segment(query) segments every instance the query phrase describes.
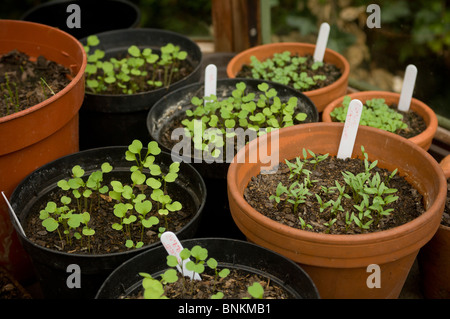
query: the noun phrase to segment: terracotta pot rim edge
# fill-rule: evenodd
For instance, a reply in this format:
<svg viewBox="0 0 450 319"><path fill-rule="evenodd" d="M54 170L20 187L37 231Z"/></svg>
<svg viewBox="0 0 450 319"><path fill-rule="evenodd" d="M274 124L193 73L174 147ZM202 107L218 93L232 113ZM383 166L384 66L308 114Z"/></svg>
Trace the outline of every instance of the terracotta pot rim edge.
<svg viewBox="0 0 450 319"><path fill-rule="evenodd" d="M87 55L81 43L74 37L68 33L54 27L53 27L38 23L26 21L0 19L0 24L5 23L19 24L28 25L31 27L39 28L45 30L51 30L63 36L71 38L82 54L82 59L81 63L80 68L76 75L70 82L70 83L61 90L54 95L43 101L26 109L6 116L0 117L0 124L6 122L25 116L42 108L52 103L68 93L76 86L80 84L80 82L84 81L84 71L86 67L87 63ZM81 85L85 85L82 82Z"/></svg>
<svg viewBox="0 0 450 319"><path fill-rule="evenodd" d="M428 136L434 136L438 126L438 120L436 115L434 111L426 104L420 100L413 97L411 101L411 108L413 108L424 111L428 118L423 120L430 120L426 128L422 133L407 139L418 145L424 144ZM375 96L379 96L400 97L400 93L395 92L383 91L364 91L347 94L336 99L327 105L323 111L322 116L322 120L327 123L332 122L330 114L334 109L340 106L340 104L345 96L349 96L356 99L361 96L366 96L368 95L371 99Z"/></svg>
<svg viewBox="0 0 450 319"><path fill-rule="evenodd" d="M333 55L339 59L343 63L343 68L342 73L340 78L331 84L325 87L313 90L301 92L309 97L323 94L328 91L335 89L343 84L348 81L348 77L350 73L350 67L349 63L345 57L341 54L334 50L326 48L325 55L329 54ZM289 46L306 47L310 48L315 47L315 44L298 42L282 42L278 43L274 43L264 44L247 49L239 53L232 58L228 64L226 70L228 78L235 78L235 74L232 74L231 69L231 65L241 58L244 55L250 54L253 52L269 47L282 47Z"/></svg>
<svg viewBox="0 0 450 319"><path fill-rule="evenodd" d="M362 234L347 235L314 233L305 230L297 229L279 223L263 215L257 211L247 203L237 189L235 176L239 164L235 163L231 163L227 174L228 184L228 191L241 209L246 211L246 215L252 219L261 221L264 227L269 228L268 225L275 225L283 233L296 238L303 238L309 241L326 243L331 242L335 242L341 244L350 243L354 245L355 243L363 244L367 242L374 242L374 238L380 238L381 242L383 238L387 238L397 232L409 232L417 226L425 227L424 221L431 222L430 218L438 208L439 200L445 200L446 194L441 193L437 195L435 202L426 210L424 214L409 222L400 226L384 231ZM304 129L308 126L324 125L325 126L343 126L345 123L329 123L319 122L305 124L300 128L292 127L282 128L286 131L289 130ZM403 143L407 143L425 156L431 158L431 156L419 146L408 140L404 139ZM441 184L446 182L443 174L439 173L440 165L436 162L430 161L435 172L439 175ZM399 139L399 136L388 132L376 132L383 135L389 135L394 139ZM246 152L249 148L249 144L256 143L255 139L245 147L239 152ZM372 131L379 129L363 126L362 129ZM259 138L266 140L267 134Z"/></svg>

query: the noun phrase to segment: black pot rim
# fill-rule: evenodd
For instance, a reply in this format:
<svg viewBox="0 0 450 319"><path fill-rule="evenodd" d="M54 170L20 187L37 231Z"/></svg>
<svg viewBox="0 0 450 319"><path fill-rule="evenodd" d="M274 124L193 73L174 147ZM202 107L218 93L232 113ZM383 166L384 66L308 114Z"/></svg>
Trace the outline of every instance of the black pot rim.
<svg viewBox="0 0 450 319"><path fill-rule="evenodd" d="M25 19L32 13L39 10L44 9L47 7L51 7L54 5L65 3L69 4L76 3L76 1L66 0L53 0L48 2L42 3L26 11L20 18L20 20L24 20L29 21ZM134 23L130 26L130 28L134 28L138 26L140 22L141 18L141 12L138 6L133 3L134 2L123 0L106 0L109 2L114 2L121 3L131 8L135 11L136 15L136 19ZM88 3L87 0L86 3Z"/></svg>
<svg viewBox="0 0 450 319"><path fill-rule="evenodd" d="M314 293L317 298L321 298L319 292L315 284L311 278L305 270L299 265L293 261L274 251L251 242L237 239L217 237L207 237L203 238L196 238L179 240L183 247L189 246L190 243L198 243L211 241L232 242L239 243L237 244L246 246L272 254L279 259L283 259L286 263L299 270L302 274L309 282ZM129 259L123 263L118 267L111 272L100 287L96 294L95 299L100 299L100 295L108 281L124 268L131 264L136 260L142 258L146 255L151 253L156 250L162 250L166 249L162 246L157 246L147 251L137 255ZM243 266L242 269L249 271L253 270L255 273L264 271L252 266L247 266L237 263L235 268L240 268L239 266ZM221 261L217 260L220 265ZM227 262L223 262L221 263L228 264ZM269 274L273 277L275 275Z"/></svg>
<svg viewBox="0 0 450 319"><path fill-rule="evenodd" d="M108 258L118 256L134 255L149 249L155 248L161 244L160 242L155 242L151 244L138 248L131 249L127 251L104 254L80 254L63 252L47 248L37 244L32 241L22 233L17 224L15 218L13 218L11 210L8 208L12 223L14 228L21 240L23 240L35 248L57 255L87 259ZM11 204L13 198L20 189L22 185L26 184L32 176L47 168L52 166L59 161L74 155L81 155L95 152L100 150L106 152L111 149L121 149L126 150L128 146L105 146L107 147L102 147L90 149L67 155L52 161L40 167L32 172L17 185L10 197ZM188 163L182 163L185 165L196 175L201 183L201 187L204 191L204 195L200 204L200 206L194 216L179 232L187 228L199 218L204 208L206 202L207 190L204 180L195 168ZM172 155L162 150L161 153L170 158ZM181 162L183 162L181 158L177 157Z"/></svg>

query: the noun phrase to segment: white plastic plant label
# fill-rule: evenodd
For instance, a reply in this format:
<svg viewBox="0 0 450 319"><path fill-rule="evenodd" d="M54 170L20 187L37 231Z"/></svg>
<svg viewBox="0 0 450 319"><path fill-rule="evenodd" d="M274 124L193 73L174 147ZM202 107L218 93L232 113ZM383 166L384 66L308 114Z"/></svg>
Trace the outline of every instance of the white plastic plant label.
<svg viewBox="0 0 450 319"><path fill-rule="evenodd" d="M405 74L399 100L398 106L398 110L401 111L406 112L409 110L414 88L417 75L417 69L414 65L410 64L406 68Z"/></svg>
<svg viewBox="0 0 450 319"><path fill-rule="evenodd" d="M3 191L2 190L2 194L11 212L13 217L19 228L24 237L27 237L21 225L20 221L19 221L15 212L12 207Z"/></svg>
<svg viewBox="0 0 450 319"><path fill-rule="evenodd" d="M351 157L357 133L362 112L363 106L362 101L355 99L350 102L348 109L346 118L342 134L338 151L337 158L344 159Z"/></svg>
<svg viewBox="0 0 450 319"><path fill-rule="evenodd" d="M178 265L177 266L178 271L184 276L188 276L190 279L201 280L201 278L199 274L186 269L185 264L190 260L189 258L182 261L179 254L184 249L177 237L173 232L167 231L162 234L160 239L168 254L176 257L179 263L182 263L183 269Z"/></svg>
<svg viewBox="0 0 450 319"><path fill-rule="evenodd" d="M329 37L330 27L328 23L324 22L325 23L322 23L320 27L315 49L313 57L315 62L323 62L325 51L327 47L328 37Z"/></svg>
<svg viewBox="0 0 450 319"><path fill-rule="evenodd" d="M216 95L217 81L217 69L216 65L212 64L209 64L205 69L204 98L208 97L212 95ZM207 102L206 98L205 100L205 104Z"/></svg>

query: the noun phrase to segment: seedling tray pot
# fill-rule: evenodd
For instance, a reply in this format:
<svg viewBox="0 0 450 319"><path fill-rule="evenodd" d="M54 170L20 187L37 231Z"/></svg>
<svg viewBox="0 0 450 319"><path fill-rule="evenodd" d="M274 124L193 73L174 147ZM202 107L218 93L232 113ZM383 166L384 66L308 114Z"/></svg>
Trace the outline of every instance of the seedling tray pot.
<svg viewBox="0 0 450 319"><path fill-rule="evenodd" d="M164 150L168 152L172 151L172 147L163 141L162 134L166 128L182 117L188 109L195 109L190 100L195 96L200 98L204 98L204 83L194 83L176 90L164 96L154 104L148 113L147 120L147 128L151 139L157 141ZM232 91L236 89L236 84L242 82L246 83L246 92L261 93L258 89L258 85L262 83L268 83L270 88L275 88L282 102L287 102L289 98L294 96L298 98L298 112L303 112L307 114L306 123L317 122L320 118L316 107L312 101L305 95L287 86L273 82L250 79L218 79L216 93L219 100L225 99L232 96ZM193 156L179 155L186 161L192 164L204 178L219 179L225 179L228 169L229 164L225 159L223 163L215 161L211 163L206 162L200 158L196 158Z"/></svg>
<svg viewBox="0 0 450 319"><path fill-rule="evenodd" d="M148 112L156 102L165 95L185 85L198 82L201 76L201 69L202 54L198 45L187 37L177 33L164 30L142 28L144 29L123 29L96 34L100 41L99 49L105 51L106 56L126 52L131 45L137 45L140 49L148 47L155 51L159 51L161 47L169 43L180 46L180 50L186 51L188 55L187 59L193 67L193 71L186 77L171 84L169 88L161 88L150 91L133 94L96 94L86 91L85 99L80 112L80 150L97 147L128 145L135 139L143 141L149 140L149 135L146 126L146 117ZM85 38L79 41L86 45L87 39Z"/></svg>
<svg viewBox="0 0 450 319"><path fill-rule="evenodd" d="M260 45L244 50L231 59L227 66L227 74L229 78L235 78L244 64L250 64L251 56L255 56L258 60L262 61L273 57L274 53L282 53L286 51L290 51L291 55L298 54L299 56L314 55L315 44L292 42L285 42L281 43L273 43ZM337 66L341 71L342 75L337 81L323 88L302 92L309 97L316 106L319 112L322 112L326 105L340 96L344 95L347 90L348 83L348 79L350 72L350 65L346 58L334 50L327 48L324 55L323 61Z"/></svg>
<svg viewBox="0 0 450 319"><path fill-rule="evenodd" d="M250 241L277 252L299 263L315 283L322 298L398 298L410 269L419 251L433 236L439 227L447 192L447 184L441 168L431 155L415 144L394 134L366 126L359 126L353 153L358 155L362 144L368 154L370 161L378 160L378 166L392 171L397 168L400 175L405 177L424 197L426 211L419 217L403 225L384 231L351 235L326 234L297 229L277 222L259 213L245 201L243 194L249 180L260 172L264 158L259 163L231 163L228 174L228 194L232 216L237 225ZM313 123L281 129L279 133L279 162L300 156L303 148L312 150L316 154L324 154L337 155L344 123ZM379 265L381 273L379 288L368 286L367 281L372 273L367 271L370 264ZM268 136L263 136L251 142L240 152L247 152L251 149L255 150L259 147L258 143L270 143Z"/></svg>
<svg viewBox="0 0 450 319"><path fill-rule="evenodd" d="M71 70L73 74L73 79L64 89L42 102L25 110L0 118L0 188L8 198L20 181L37 168L55 159L79 151L78 128L78 112L82 104L84 93L84 72L86 65L86 56L83 46L72 36L58 29L37 23L11 20L0 20L0 55L15 49L35 58L42 55L47 59L63 65ZM18 239L9 220L7 205L2 198L0 205L0 253L3 266L13 274L19 282L30 279L32 273L29 260L19 243Z"/></svg>
<svg viewBox="0 0 450 319"><path fill-rule="evenodd" d="M205 180L209 192L204 215L201 222L200 236L220 236L230 238L241 239L245 238L236 226L230 215L226 193L226 176L229 165L225 159L222 163L216 161L209 163L199 158L179 155L187 162L192 164L199 172ZM190 102L193 96L204 98L204 83L197 83L188 85L162 97L150 110L147 117L147 126L151 139L157 141L161 148L168 152L172 151L171 145L167 144L163 138L163 132L185 114L186 110L195 108ZM307 114L306 122L318 122L319 116L316 107L309 98L297 91L287 86L272 82L267 82L271 88L276 89L282 102L287 102L291 96L297 96L299 111ZM264 81L249 79L218 79L216 92L218 99L222 100L231 96L232 91L236 89L236 84L243 81L247 86L246 92L262 93L257 88ZM221 222L217 223L219 215Z"/></svg>
<svg viewBox="0 0 450 319"><path fill-rule="evenodd" d="M420 287L425 299L450 299L450 227L441 223L438 229L434 236L420 251L418 257L419 270L421 275L420 280ZM448 160L450 157L446 160L442 160L440 164L444 171L445 178L450 179L450 166Z"/></svg>
<svg viewBox="0 0 450 319"><path fill-rule="evenodd" d="M208 250L208 256L217 259L220 268L239 269L270 278L271 283L275 283L286 289L296 299L316 299L321 298L311 278L295 263L277 253L248 242L229 238L195 238L181 241L182 246L190 249L197 244ZM146 272L156 278L168 268L166 261L167 252L163 246L160 246L142 253L129 260L113 271L104 282L97 293L96 299L116 299L122 296L129 296L137 293L141 286L142 278L138 272Z"/></svg>
<svg viewBox="0 0 450 319"><path fill-rule="evenodd" d="M68 253L46 248L35 243L21 234L15 221L14 226L22 244L31 257L45 298L93 298L101 284L109 274L113 270L126 260L150 248L160 245L159 242L123 252L94 255L78 253ZM113 172L127 174L129 181L129 170L132 163L125 159L125 152L128 147L105 147L78 152L58 159L38 169L25 178L14 191L11 197L11 204L20 221L21 225L25 225L28 214L36 214L40 203L47 201L45 195L59 187L55 184L60 180L70 178L73 165L80 165L88 173L99 169L102 163L109 162L113 167ZM194 238L203 209L206 196L206 189L202 178L193 167L185 163L181 163L176 183L186 191L196 209L195 216L176 234L181 238ZM81 273L81 288L68 288L66 281L69 275L66 268L72 264L79 265ZM171 156L165 152L157 156L155 161L162 169L167 168L173 162Z"/></svg>
<svg viewBox="0 0 450 319"><path fill-rule="evenodd" d="M437 130L438 122L436 114L429 106L417 99L413 98L411 100L410 110L416 113L423 118L427 126L426 130L415 136L408 139L427 151L430 147ZM384 98L386 105L398 104L401 95L398 93L383 91L364 91L362 92L358 92L347 94L353 99L359 99L363 104L368 100L375 98ZM344 98L343 96L336 99L326 106L322 114L322 122L333 122L330 113L336 108L341 106Z"/></svg>
<svg viewBox="0 0 450 319"><path fill-rule="evenodd" d="M21 18L21 20L40 23L55 27L68 33L79 39L86 37L92 34L119 29L134 28L139 26L141 15L140 9L136 5L130 1L118 0L98 0L94 1L88 0L80 0L76 1L64 0L57 0L46 2L36 6L27 11ZM75 22L76 16L70 17L74 14L74 10L67 12L69 4L75 4L79 6L80 10L79 21L80 19L80 27L69 27L67 22Z"/></svg>

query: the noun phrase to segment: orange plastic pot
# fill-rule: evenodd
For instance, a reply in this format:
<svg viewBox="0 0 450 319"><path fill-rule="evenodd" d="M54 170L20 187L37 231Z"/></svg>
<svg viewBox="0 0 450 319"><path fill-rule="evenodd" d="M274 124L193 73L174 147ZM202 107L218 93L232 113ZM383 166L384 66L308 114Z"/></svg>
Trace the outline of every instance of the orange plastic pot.
<svg viewBox="0 0 450 319"><path fill-rule="evenodd" d="M412 142L426 150L430 148L438 126L438 122L436 114L429 106L417 99L412 98L410 106L410 110L415 112L424 119L427 126L425 131L409 139ZM398 104L400 96L399 93L384 91L365 91L359 92L348 94L352 99L358 99L365 103L365 101L375 98L384 98L387 105ZM334 109L341 106L345 96L341 96L330 103L324 110L322 114L322 122L333 122L330 114Z"/></svg>
<svg viewBox="0 0 450 319"><path fill-rule="evenodd" d="M235 78L244 64L250 64L250 59L253 55L261 61L274 57L274 53L281 53L285 51L289 51L293 54L297 54L301 56L310 55L314 54L315 44L301 43L285 42L283 43L274 43L257 46L251 48L243 51L234 56L228 63L226 71L229 78ZM314 90L302 92L311 99L316 106L319 112L322 112L326 105L336 98L346 93L348 84L348 79L350 71L350 67L348 62L345 57L335 51L327 48L324 57L323 61L337 66L341 70L342 74L338 80L326 87Z"/></svg>
<svg viewBox="0 0 450 319"><path fill-rule="evenodd" d="M450 227L441 224L433 238L421 250L418 258L422 282L421 286L424 297L430 299L450 299ZM446 156L440 163L446 179L450 178L450 156Z"/></svg>
<svg viewBox="0 0 450 319"><path fill-rule="evenodd" d="M310 276L317 287L322 298L397 298L400 293L412 265L420 249L432 238L440 223L447 191L447 184L439 164L424 150L408 140L391 133L360 125L357 135L353 155L360 155L360 146L364 146L370 160L378 159L378 165L391 171L396 168L424 196L427 209L423 215L401 226L389 230L372 233L352 235L342 235L315 233L286 226L262 215L248 204L243 197L244 190L252 177L258 175L263 167L276 165L277 160L282 161L300 156L303 148L309 149L316 153L336 155L344 123L312 123L280 129L278 139L275 132L265 135L251 142L236 155L235 162L230 164L228 175L228 195L232 217L239 228L250 241L277 252L297 262ZM380 267L381 288L369 288L367 281L372 273L369 267L373 263ZM256 161L244 161L253 152L260 155Z"/></svg>
<svg viewBox="0 0 450 319"><path fill-rule="evenodd" d="M84 97L84 72L86 64L86 54L81 44L72 36L58 29L37 23L11 20L0 20L0 55L16 49L35 58L41 55L48 59L68 67L72 72L73 79L68 86L53 96L42 102L23 111L0 118L0 189L8 198L20 181L37 168L61 156L79 151L78 130L78 113ZM28 257L20 245L11 223L6 203L2 198L0 202L0 263L6 268L20 281L32 278L31 267Z"/></svg>

